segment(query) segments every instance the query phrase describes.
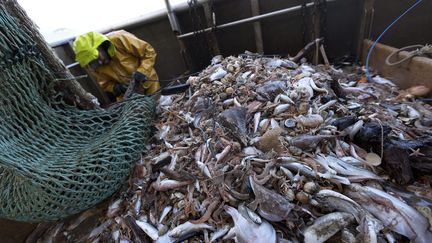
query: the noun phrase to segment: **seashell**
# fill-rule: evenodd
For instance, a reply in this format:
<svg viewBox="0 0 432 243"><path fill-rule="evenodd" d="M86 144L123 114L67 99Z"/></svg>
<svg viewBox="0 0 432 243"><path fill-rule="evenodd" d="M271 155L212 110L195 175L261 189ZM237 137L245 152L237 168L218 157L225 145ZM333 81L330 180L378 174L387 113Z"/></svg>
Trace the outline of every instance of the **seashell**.
<svg viewBox="0 0 432 243"><path fill-rule="evenodd" d="M228 87L225 91L225 93L229 94L233 94L234 93L234 89L232 87Z"/></svg>
<svg viewBox="0 0 432 243"><path fill-rule="evenodd" d="M230 64L228 64L227 67L226 67L229 72L233 73L235 70L236 69L234 65Z"/></svg>
<svg viewBox="0 0 432 243"><path fill-rule="evenodd" d="M274 150L277 152L282 152L284 148L283 147L279 138L282 132L283 132L283 128L278 127L265 132L264 134L260 139L258 144L258 148L264 152L268 152Z"/></svg>
<svg viewBox="0 0 432 243"><path fill-rule="evenodd" d="M381 157L374 153L368 153L365 158L366 162L369 164L373 166L377 166L381 164L382 160Z"/></svg>
<svg viewBox="0 0 432 243"><path fill-rule="evenodd" d="M274 110L273 115L277 115L288 110L291 105L289 104L281 104L277 106L276 106Z"/></svg>
<svg viewBox="0 0 432 243"><path fill-rule="evenodd" d="M324 121L323 117L321 115L315 114L311 114L313 115L305 115L307 116L300 115L300 116L296 118L297 122L304 127L309 127L314 128L312 127L317 127L323 123Z"/></svg>
<svg viewBox="0 0 432 243"><path fill-rule="evenodd" d="M307 204L308 203L310 199L310 195L305 192L301 191L297 193L295 197L297 201L298 201L303 204Z"/></svg>
<svg viewBox="0 0 432 243"><path fill-rule="evenodd" d="M310 194L314 194L320 190L319 184L318 186L315 182L308 182L304 184L303 189L306 193Z"/></svg>
<svg viewBox="0 0 432 243"><path fill-rule="evenodd" d="M297 123L295 119L290 118L290 119L285 120L284 125L286 125L284 126L288 128L292 128L296 127L296 123Z"/></svg>

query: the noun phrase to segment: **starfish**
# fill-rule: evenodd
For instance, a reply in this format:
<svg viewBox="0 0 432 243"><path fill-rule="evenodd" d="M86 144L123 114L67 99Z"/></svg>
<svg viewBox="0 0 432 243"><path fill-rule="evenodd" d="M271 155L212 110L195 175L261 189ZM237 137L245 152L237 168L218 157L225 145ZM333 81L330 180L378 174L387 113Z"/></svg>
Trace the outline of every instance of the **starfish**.
<svg viewBox="0 0 432 243"><path fill-rule="evenodd" d="M415 150L411 148L409 149L413 152L412 153L408 155L411 156L424 156L426 155L420 152L420 148L419 148Z"/></svg>

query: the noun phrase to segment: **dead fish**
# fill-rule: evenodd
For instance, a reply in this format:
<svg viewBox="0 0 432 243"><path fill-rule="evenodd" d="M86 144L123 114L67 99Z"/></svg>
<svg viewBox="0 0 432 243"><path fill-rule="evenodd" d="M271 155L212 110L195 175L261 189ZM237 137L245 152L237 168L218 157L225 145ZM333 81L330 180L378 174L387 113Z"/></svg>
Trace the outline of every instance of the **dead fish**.
<svg viewBox="0 0 432 243"><path fill-rule="evenodd" d="M290 145L297 147L304 150L311 149L315 149L321 141L325 140L336 137L332 135L311 135L303 134L289 139L288 142L289 140Z"/></svg>
<svg viewBox="0 0 432 243"><path fill-rule="evenodd" d="M354 124L345 129L345 130L349 135L351 141L352 141L354 137L360 130L361 129L363 128L364 122L363 120L360 120L358 121Z"/></svg>
<svg viewBox="0 0 432 243"><path fill-rule="evenodd" d="M62 223L58 223L53 227L52 227L45 232L37 241L37 243L52 243L57 242L56 239L56 238L63 228L64 224L64 222L60 222ZM106 222L111 222L110 220ZM98 226L97 230L99 228Z"/></svg>
<svg viewBox="0 0 432 243"><path fill-rule="evenodd" d="M157 240L159 237L158 229L149 223L145 221L141 220L136 220L135 222L144 232L145 233L153 240Z"/></svg>
<svg viewBox="0 0 432 243"><path fill-rule="evenodd" d="M284 94L279 94L281 95L278 95L280 101L294 105L295 105L295 103L289 96ZM279 103L277 102L279 101L275 102L275 103Z"/></svg>
<svg viewBox="0 0 432 243"><path fill-rule="evenodd" d="M316 193L314 197L320 204L335 210L341 211L343 212L350 213L355 217L358 222L360 222L361 215L362 209L360 205L348 197L342 194L332 190L324 189Z"/></svg>
<svg viewBox="0 0 432 243"><path fill-rule="evenodd" d="M260 185L251 177L249 177L249 182L252 188L253 192L255 196L255 201L251 203L259 207L259 214L266 219L270 221L281 221L287 218L287 217L290 212L295 206L289 202L286 198L279 194L266 188L266 187Z"/></svg>
<svg viewBox="0 0 432 243"><path fill-rule="evenodd" d="M226 71L221 67L219 67L214 73L210 75L210 78L209 76L210 81L213 81L218 80L224 77L227 73L227 71Z"/></svg>
<svg viewBox="0 0 432 243"><path fill-rule="evenodd" d="M381 221L385 226L398 233L407 237L414 242L419 243L424 243L429 242L432 238L432 234L429 230L429 224L427 219L423 215L413 208L395 197L383 191L371 187L358 185L359 184L354 184L347 188L346 189L345 194L349 197L358 202L364 208Z"/></svg>
<svg viewBox="0 0 432 243"><path fill-rule="evenodd" d="M346 228L344 228L343 230L342 228L341 235L341 242L344 243L357 243L357 241L354 235L351 231Z"/></svg>
<svg viewBox="0 0 432 243"><path fill-rule="evenodd" d="M166 206L163 210L160 216L158 223L161 223L164 219L169 213L173 208L172 206Z"/></svg>
<svg viewBox="0 0 432 243"><path fill-rule="evenodd" d="M339 174L345 175L352 176L356 178L356 180L368 180L372 179L376 180L380 180L384 179L380 177L374 173L368 170L353 166L353 165L346 163L343 161L337 158L332 156L328 156L318 155L316 159L318 161L322 163L326 163Z"/></svg>
<svg viewBox="0 0 432 243"><path fill-rule="evenodd" d="M268 128L270 124L270 120L266 118L262 120L261 120L259 124L260 131L263 132L267 131L267 127Z"/></svg>
<svg viewBox="0 0 432 243"><path fill-rule="evenodd" d="M256 92L269 100L273 100L277 95L283 93L283 92L286 88L286 86L285 82L281 81L269 81L264 84L256 89Z"/></svg>
<svg viewBox="0 0 432 243"><path fill-rule="evenodd" d="M220 238L227 234L230 228L228 225L225 226L217 230L212 234L210 239L210 243L213 242L217 241Z"/></svg>
<svg viewBox="0 0 432 243"><path fill-rule="evenodd" d="M376 76L371 79L371 81L378 84L382 84L389 85L395 87L397 86L393 83L393 82L389 80L379 76L379 75Z"/></svg>
<svg viewBox="0 0 432 243"><path fill-rule="evenodd" d="M348 213L339 212L335 212L323 216L315 220L313 224L305 229L303 233L304 237L304 243L319 243L323 242L327 240L339 231L350 224L354 221L354 217Z"/></svg>
<svg viewBox="0 0 432 243"><path fill-rule="evenodd" d="M224 111L219 115L219 119L222 125L236 138L243 144L246 145L247 143L247 137L246 139L247 134L246 123L247 109L242 107L238 107L234 108L231 108Z"/></svg>
<svg viewBox="0 0 432 243"><path fill-rule="evenodd" d="M111 218L112 217L116 216L119 211L121 210L123 202L123 199L119 199L115 201L108 207L107 213L107 217Z"/></svg>
<svg viewBox="0 0 432 243"><path fill-rule="evenodd" d="M137 190L132 198L133 205L134 205L133 209L133 213L138 216L140 214L141 206L142 191L141 190Z"/></svg>
<svg viewBox="0 0 432 243"><path fill-rule="evenodd" d="M261 112L258 112L254 114L254 126L253 133L256 133L258 130L259 125L261 116Z"/></svg>
<svg viewBox="0 0 432 243"><path fill-rule="evenodd" d="M317 109L317 113L319 114L321 113L330 107L337 103L337 100L331 100L321 106Z"/></svg>
<svg viewBox="0 0 432 243"><path fill-rule="evenodd" d="M402 104L401 109L406 114L407 114L410 119L413 120L421 118L421 114L417 110L410 106L405 104Z"/></svg>
<svg viewBox="0 0 432 243"><path fill-rule="evenodd" d="M350 185L351 183L349 179L345 177L339 176L328 171L324 173L317 172L319 173L317 173L320 178L329 179L331 181L335 181L342 184L346 185Z"/></svg>
<svg viewBox="0 0 432 243"><path fill-rule="evenodd" d="M313 82L313 79L309 77L304 77L297 82L296 89L299 92L305 94L307 99L309 99L313 97L314 93L310 83Z"/></svg>
<svg viewBox="0 0 432 243"><path fill-rule="evenodd" d="M204 223L196 224L195 224L188 222L186 222L176 227L167 233L170 237L180 238L182 236L187 234L191 232L204 230L205 229L213 231L216 229L212 226Z"/></svg>
<svg viewBox="0 0 432 243"><path fill-rule="evenodd" d="M90 233L88 237L88 239L91 239L98 236L99 235L110 226L114 223L113 222L112 220L108 220L106 221L96 228L93 229Z"/></svg>
<svg viewBox="0 0 432 243"><path fill-rule="evenodd" d="M157 181L154 182L150 185L157 191L165 191L174 189L179 188L192 183L192 181L180 181L168 179L160 180L160 177L158 177Z"/></svg>
<svg viewBox="0 0 432 243"><path fill-rule="evenodd" d="M302 174L311 178L316 178L317 174L312 168L304 164L295 162L287 162L289 163L284 163L280 165L294 172L295 173L299 172Z"/></svg>
<svg viewBox="0 0 432 243"><path fill-rule="evenodd" d="M219 163L223 161L227 156L230 152L232 148L232 146L231 145L227 145L223 150L222 152L215 155L216 159L216 162Z"/></svg>
<svg viewBox="0 0 432 243"><path fill-rule="evenodd" d="M236 242L241 243L247 243L251 242L262 243L273 243L277 242L277 238L276 233L272 225L265 221L258 225L259 224L252 223L245 219L235 208L225 205L224 208L227 213L233 218L234 224L234 229Z"/></svg>
<svg viewBox="0 0 432 243"><path fill-rule="evenodd" d="M270 128L273 129L277 128L280 129L279 123L273 118L271 118L270 121Z"/></svg>
<svg viewBox="0 0 432 243"><path fill-rule="evenodd" d="M369 214L364 214L366 215L363 215L362 219L357 228L359 232L357 236L357 240L360 242L371 243L377 243L378 241L378 233L384 228L381 222Z"/></svg>
<svg viewBox="0 0 432 243"><path fill-rule="evenodd" d="M265 67L268 68L273 68L282 67L286 68L293 69L297 68L299 66L294 62L289 60L277 59L271 59L271 60L265 63Z"/></svg>
<svg viewBox="0 0 432 243"><path fill-rule="evenodd" d="M289 109L289 107L292 105L288 104L281 104L277 106L276 106L274 110L273 115L277 115L284 112Z"/></svg>
<svg viewBox="0 0 432 243"><path fill-rule="evenodd" d="M239 203L238 209L239 213L247 220L248 220L253 223L260 224L262 223L262 219L254 212L250 209L243 204L245 203L241 203L240 205Z"/></svg>
<svg viewBox="0 0 432 243"><path fill-rule="evenodd" d="M304 127L311 128L317 127L323 123L324 121L323 117L321 115L315 114L310 114L312 115L307 115L305 116L301 115L297 117L296 118L297 122L302 126Z"/></svg>

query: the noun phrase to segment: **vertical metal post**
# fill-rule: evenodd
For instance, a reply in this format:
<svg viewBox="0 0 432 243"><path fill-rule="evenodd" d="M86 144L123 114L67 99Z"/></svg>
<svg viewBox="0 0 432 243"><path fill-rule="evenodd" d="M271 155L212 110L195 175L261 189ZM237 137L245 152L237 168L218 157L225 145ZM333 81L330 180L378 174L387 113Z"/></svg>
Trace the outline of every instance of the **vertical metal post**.
<svg viewBox="0 0 432 243"><path fill-rule="evenodd" d="M313 11L312 19L313 27L312 25L313 30L313 34L312 39L317 40L319 37L320 39L321 32L320 34L321 29L321 25L320 21L321 17L321 14L318 8L318 4L320 4L319 0L315 0L315 3L313 7L314 8ZM313 57L313 61L314 65L318 65L319 61L319 44L316 42L315 52Z"/></svg>
<svg viewBox="0 0 432 243"><path fill-rule="evenodd" d="M256 49L257 53L264 53L263 42L262 34L261 23L260 22L256 22L253 24L254 28L255 39L256 45ZM251 8L252 16L256 16L260 15L259 0L251 0Z"/></svg>
<svg viewBox="0 0 432 243"><path fill-rule="evenodd" d="M357 59L361 59L363 48L363 43L365 38L369 38L372 26L372 23L374 15L374 6L375 0L363 0L362 9L362 16L359 30L356 54L357 54Z"/></svg>
<svg viewBox="0 0 432 243"><path fill-rule="evenodd" d="M213 14L215 13L211 11L210 3L207 1L203 3L204 14L205 14L207 25L210 27L215 27L216 23L215 22L215 17ZM208 44L210 47L212 51L212 54L215 56L220 54L220 51L218 43L216 36L214 32L208 32L207 34Z"/></svg>
<svg viewBox="0 0 432 243"><path fill-rule="evenodd" d="M177 37L181 34L181 30L180 25L176 16L169 1L170 0L165 0L166 7L167 11L168 19L170 23L172 30L176 36ZM185 44L183 40L179 38L177 38L180 48L180 55L181 55L186 68L188 71L190 68L188 58L187 49Z"/></svg>
<svg viewBox="0 0 432 243"><path fill-rule="evenodd" d="M165 0L166 7L169 21L173 32L177 34L179 34L181 33L179 24L176 16L172 9L171 5L170 4L169 0Z"/></svg>

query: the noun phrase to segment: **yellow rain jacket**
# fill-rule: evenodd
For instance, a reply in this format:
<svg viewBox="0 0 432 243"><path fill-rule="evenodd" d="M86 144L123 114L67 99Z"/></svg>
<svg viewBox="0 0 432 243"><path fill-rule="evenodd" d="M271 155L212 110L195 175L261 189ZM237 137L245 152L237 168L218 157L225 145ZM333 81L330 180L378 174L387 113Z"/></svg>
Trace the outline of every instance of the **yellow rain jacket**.
<svg viewBox="0 0 432 243"><path fill-rule="evenodd" d="M104 41L108 40L111 44L108 49L108 53L111 57L111 60L108 64L97 67L94 71L90 71L90 74L94 76L103 90L107 92L113 92L113 88L116 83L129 84L133 72L137 71L146 75L149 81L143 82L143 89L146 90L146 94L152 94L160 89L160 85L158 81L158 76L154 68L156 53L152 46L148 43L139 39L134 35L123 30L120 30L109 33L105 36L96 32L91 32L77 37L74 43L74 50L76 55L76 59L82 67L86 66L92 61L97 59L99 54L97 49Z"/></svg>

